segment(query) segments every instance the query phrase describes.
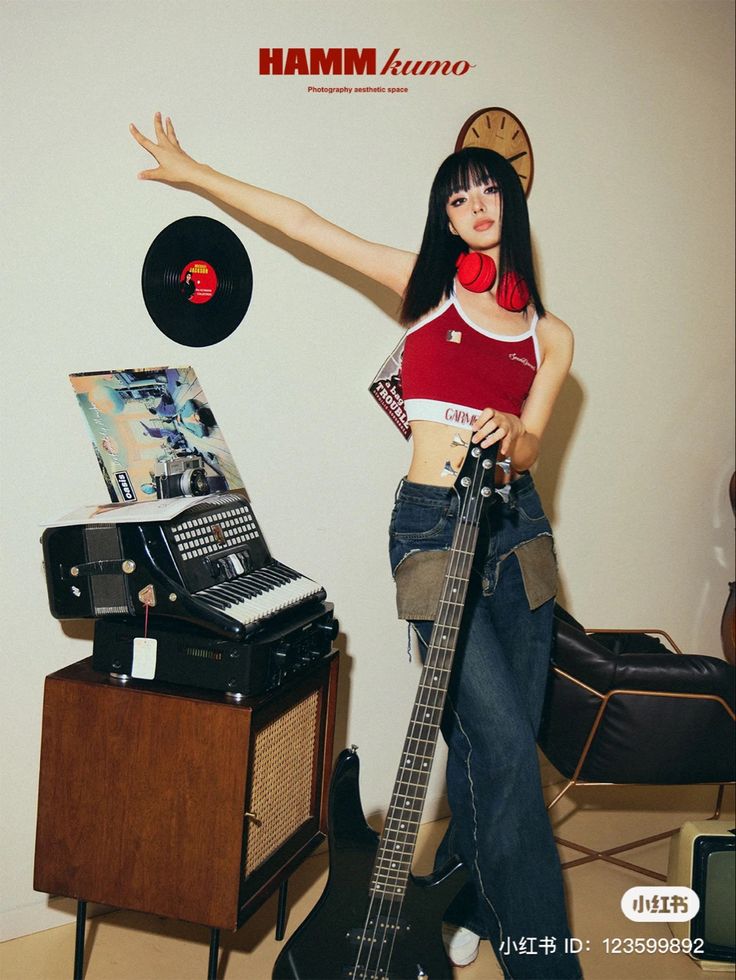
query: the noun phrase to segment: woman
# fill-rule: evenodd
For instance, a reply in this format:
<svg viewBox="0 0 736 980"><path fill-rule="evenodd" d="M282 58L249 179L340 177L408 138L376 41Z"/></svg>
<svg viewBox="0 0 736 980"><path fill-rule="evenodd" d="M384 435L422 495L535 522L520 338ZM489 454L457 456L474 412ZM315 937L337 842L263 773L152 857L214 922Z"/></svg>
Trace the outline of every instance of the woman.
<svg viewBox="0 0 736 980"><path fill-rule="evenodd" d="M427 643L443 569L436 559L450 545L458 498L453 485L470 441L486 447L496 444L508 460L505 493L489 510L490 541L477 566L480 572L468 598L443 725L449 751L447 781L453 819L437 859L457 853L473 877L448 912L445 938L451 960L459 966L476 958L479 938L490 938L506 977L579 978L578 960L565 949L569 937L559 863L541 792L535 742L548 668L556 578L551 532L528 471L539 455L540 442L571 363L573 343L570 328L544 310L534 276L526 201L514 169L498 153L468 149L445 160L433 183L426 227L419 255L365 241L317 215L301 203L236 180L193 160L181 149L171 121L155 115L155 142L130 126L135 140L155 157L159 167L141 172L140 178L191 187L380 282L402 297L401 321L408 326L401 374L414 445L411 465L398 490L390 530L390 552L401 616L413 622L421 643ZM457 259L470 250L485 267L491 258L499 272L498 284L476 293L463 270L455 277ZM501 297L521 280L522 304Z"/></svg>

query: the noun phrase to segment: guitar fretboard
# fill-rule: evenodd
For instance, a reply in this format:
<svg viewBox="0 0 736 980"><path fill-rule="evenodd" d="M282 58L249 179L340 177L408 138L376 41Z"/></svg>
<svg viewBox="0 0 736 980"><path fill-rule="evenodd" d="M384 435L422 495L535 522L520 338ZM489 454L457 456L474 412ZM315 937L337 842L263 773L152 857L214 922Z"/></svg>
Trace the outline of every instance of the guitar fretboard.
<svg viewBox="0 0 736 980"><path fill-rule="evenodd" d="M441 724L477 540L481 502L469 500L471 513L460 515L448 557L442 594L416 696L395 783L375 861L370 886L372 897L403 899L411 866Z"/></svg>

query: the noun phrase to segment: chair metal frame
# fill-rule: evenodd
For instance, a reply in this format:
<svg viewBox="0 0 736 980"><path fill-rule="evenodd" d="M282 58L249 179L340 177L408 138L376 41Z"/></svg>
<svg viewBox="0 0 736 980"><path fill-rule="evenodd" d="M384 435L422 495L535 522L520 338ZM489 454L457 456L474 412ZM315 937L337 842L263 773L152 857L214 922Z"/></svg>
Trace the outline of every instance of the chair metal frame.
<svg viewBox="0 0 736 980"><path fill-rule="evenodd" d="M596 734L603 720L608 703L615 696L656 696L687 699L718 701L736 723L736 714L722 698L716 695L704 695L675 692L616 689L603 693L587 685L554 665L551 669L558 675L601 699L601 704L585 743L573 774L562 789L547 805L548 812L574 787L652 785L665 785L659 784L600 782L591 782L578 779ZM644 866L619 859L615 855L673 836L680 830L679 826L658 834L634 840L603 850L595 850L579 843L555 836L556 844L581 852L586 856L561 863L562 868L567 869L599 860L631 870L661 881L667 881L667 876ZM654 634L664 637L672 647L675 654L681 655L682 651L664 630L585 629L586 635L604 634ZM731 781L722 783L693 783L687 785L718 786L718 790L714 812L707 820L717 820L720 816L725 788L735 783Z"/></svg>

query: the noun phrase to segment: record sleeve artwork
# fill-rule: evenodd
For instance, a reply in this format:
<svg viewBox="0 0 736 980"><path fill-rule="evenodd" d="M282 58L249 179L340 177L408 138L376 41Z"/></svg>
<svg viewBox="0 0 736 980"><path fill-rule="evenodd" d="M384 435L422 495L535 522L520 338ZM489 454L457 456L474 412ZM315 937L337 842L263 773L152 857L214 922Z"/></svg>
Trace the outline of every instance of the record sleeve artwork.
<svg viewBox="0 0 736 980"><path fill-rule="evenodd" d="M405 333L398 344L385 361L370 385L369 389L378 404L387 414L401 434L408 440L411 436L411 430L408 420L403 396L401 378L401 369L405 339Z"/></svg>
<svg viewBox="0 0 736 980"><path fill-rule="evenodd" d="M166 367L72 374L70 380L89 430L95 454L111 499L115 504L156 499L156 473L164 467L195 465L204 471L208 492L243 489L243 481L201 385L192 367Z"/></svg>
<svg viewBox="0 0 736 980"><path fill-rule="evenodd" d="M142 288L145 305L154 322L164 335L181 344L193 347L203 347L217 343L230 335L243 320L250 304L253 284L252 268L247 252L238 237L222 223L206 217L194 216L181 219L166 227L153 241L144 260L142 275Z"/></svg>

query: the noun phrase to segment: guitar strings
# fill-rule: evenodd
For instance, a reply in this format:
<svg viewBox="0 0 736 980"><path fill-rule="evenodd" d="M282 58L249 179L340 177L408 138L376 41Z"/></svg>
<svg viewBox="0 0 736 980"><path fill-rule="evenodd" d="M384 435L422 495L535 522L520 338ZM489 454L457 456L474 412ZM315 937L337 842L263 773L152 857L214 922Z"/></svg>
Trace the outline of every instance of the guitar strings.
<svg viewBox="0 0 736 980"><path fill-rule="evenodd" d="M435 719L440 716L445 692L427 683L430 672L439 669L447 670L447 651L443 649L441 656L439 649L439 626L431 640L422 676L420 680L420 690L425 699L424 707L430 708ZM456 578L458 570L468 559L467 550L475 530L467 519L467 512L472 501L472 493L467 493L463 501L463 507L458 517L459 523L453 544L450 566L447 573L448 577ZM390 965L397 934L395 928L388 949L386 947L386 923L382 929L383 939L374 947L377 952L379 965L384 953L387 953L386 968ZM453 603L449 609L456 622L451 623L446 610L443 617L441 606L438 612L438 620L451 629L458 629L463 607ZM413 718L407 736L407 748L411 742L426 741L425 724ZM424 786L411 787L420 789L420 796L425 795L431 766L427 768ZM437 729L439 722L434 720L427 727ZM398 904L399 914L403 905L403 897ZM378 921L373 934L381 930ZM382 899L379 906L379 916L384 903ZM435 730L433 741L436 747L437 734ZM411 785L411 772L406 781ZM380 964L377 973L381 975ZM431 697L427 701L427 691ZM443 597L446 606L448 600ZM369 950L368 963L371 959ZM443 662L442 668L438 660Z"/></svg>
<svg viewBox="0 0 736 980"><path fill-rule="evenodd" d="M442 624L433 631L427 656L427 674L438 669L447 672L445 679L439 689L432 684L427 685L425 675L420 680L420 687L424 687L425 705L431 708L434 720L427 726L420 721L417 734L407 736L407 741L427 742L425 726L433 730L431 752L426 773L417 770L425 779L419 779L419 795L422 803L417 818L423 810L433 760L436 749L439 726L449 683L449 675L457 643L457 635L449 649L445 646L446 634L440 639L440 629L448 628L459 632L464 609L473 551L477 540L477 527L474 521L469 520L466 511L473 509L473 503L479 504L481 499L477 497L477 486L475 497L470 489L463 500L463 507L458 517L461 527L457 536L456 548L448 573L457 583L458 571L463 571L463 595L454 594L454 599L442 598L445 606L450 603L450 617L442 616L441 606L438 610L437 622ZM385 969L389 969L397 934L395 930L389 949ZM479 457L476 461L474 479L479 472ZM403 903L403 898L399 905L399 914ZM430 696L426 700L427 688ZM408 780L411 786L411 773ZM380 944L379 951L384 948Z"/></svg>
<svg viewBox="0 0 736 980"><path fill-rule="evenodd" d="M429 705L438 721L429 726L435 729L434 734L432 756L436 747L439 724L449 682L449 674L457 641L457 636L449 651L440 641L439 630L446 627L452 630L459 630L464 611L465 593L451 600L443 594L444 614L441 606L438 611L436 623L430 642L425 669L419 683L426 698L427 689L430 694ZM478 479L482 474L480 453L476 460L470 487L466 492L458 518L459 524L450 565L447 576L457 580L459 571L465 568L463 579L463 592L466 593L477 532L476 521L469 519L469 512L480 509ZM430 673L438 669L447 671L446 681L439 690L427 682ZM396 936L396 931L388 951L387 970L392 957ZM424 786L420 788L425 797L429 776L428 770ZM450 616L447 615L447 603L450 603ZM403 904L403 897L399 904L399 913ZM379 943L379 954L384 947ZM413 738L422 738L425 732ZM442 636L443 641L448 637Z"/></svg>
<svg viewBox="0 0 736 980"><path fill-rule="evenodd" d="M439 721L433 719L441 715L449 683L449 676L439 689L427 683L431 671L450 671L457 643L457 637L449 650L440 645L438 621L451 631L459 631L464 610L470 572L469 566L464 577L462 603L448 599L444 588L419 685L421 696L430 698L421 705L428 710L433 720L429 722L420 721L413 713L406 739L394 797L391 802L387 823L402 819L392 814L398 810L398 787L405 781L410 789L418 791L412 801L421 800L423 809L438 736ZM367 980L372 969L376 978L387 978L390 965L398 932L398 918L402 909L410 867L398 900L384 893L377 895L373 885L364 927L360 939L353 975L354 980ZM472 476L463 498L452 546L450 563L446 572L446 583L451 578L459 578L458 571L465 565L471 566L477 542L482 501L480 491L483 480L483 455L479 453L472 468ZM416 769L403 781L401 773L410 743L427 743L425 727L434 730L432 750L424 769ZM382 836L374 868L376 878L386 855ZM373 925L365 963L361 963L372 915ZM390 915L393 911L393 932L388 943L387 935L391 927ZM403 810L413 795L406 789ZM375 966L371 967L373 951L377 954ZM420 777L412 784L411 775ZM421 698L418 693L414 711ZM470 521L469 512L476 511ZM388 912L384 914L384 905L388 905ZM405 824L413 822L404 817ZM367 971L360 975L359 968Z"/></svg>

